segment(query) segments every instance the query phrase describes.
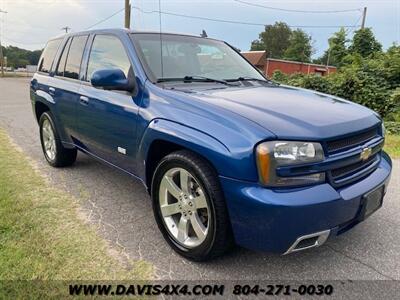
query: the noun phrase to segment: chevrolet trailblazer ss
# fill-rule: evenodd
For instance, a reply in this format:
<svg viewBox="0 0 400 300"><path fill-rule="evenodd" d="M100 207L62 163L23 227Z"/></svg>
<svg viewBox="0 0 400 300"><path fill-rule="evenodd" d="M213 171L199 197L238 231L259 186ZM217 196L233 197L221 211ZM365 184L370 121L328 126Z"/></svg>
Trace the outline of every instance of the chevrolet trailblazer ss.
<svg viewBox="0 0 400 300"><path fill-rule="evenodd" d="M391 173L391 160L383 150L384 132L381 118L371 110L346 100L313 91L280 85L267 79L232 47L226 43L212 39L185 35L138 32L117 29L89 31L69 34L49 41L39 62L39 69L31 81L30 90L33 109L40 127L40 137L44 155L50 166L59 167L73 165L79 150L140 180L151 194L155 219L164 238L176 252L191 260L206 260L222 254L234 244L253 249L285 254L322 245L327 239L343 233L365 219L381 207Z"/></svg>

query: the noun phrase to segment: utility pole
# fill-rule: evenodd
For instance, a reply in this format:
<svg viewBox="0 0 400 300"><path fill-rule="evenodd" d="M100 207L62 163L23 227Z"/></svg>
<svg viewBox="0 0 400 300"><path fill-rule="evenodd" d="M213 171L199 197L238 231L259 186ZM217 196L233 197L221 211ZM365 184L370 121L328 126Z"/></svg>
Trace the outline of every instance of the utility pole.
<svg viewBox="0 0 400 300"><path fill-rule="evenodd" d="M60 29L63 30L65 30L65 33L69 33L68 32L71 28L67 26L64 27Z"/></svg>
<svg viewBox="0 0 400 300"><path fill-rule="evenodd" d="M0 56L1 72L1 76L4 77L4 58L2 49L1 40L1 34L0 37ZM7 12L0 9L0 13L2 13L6 14Z"/></svg>
<svg viewBox="0 0 400 300"><path fill-rule="evenodd" d="M131 13L131 9L130 0L125 0L125 28L130 29L130 23Z"/></svg>
<svg viewBox="0 0 400 300"><path fill-rule="evenodd" d="M364 7L363 12L362 22L361 29L364 29L365 28L365 24L367 11L367 7Z"/></svg>

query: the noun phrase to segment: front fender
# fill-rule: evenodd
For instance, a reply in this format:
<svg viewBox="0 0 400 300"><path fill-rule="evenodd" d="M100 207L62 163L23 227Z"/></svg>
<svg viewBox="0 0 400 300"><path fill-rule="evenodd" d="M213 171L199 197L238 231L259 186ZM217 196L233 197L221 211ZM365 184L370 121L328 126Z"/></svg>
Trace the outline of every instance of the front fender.
<svg viewBox="0 0 400 300"><path fill-rule="evenodd" d="M160 140L170 142L192 151L206 158L215 168L219 175L234 178L255 181L257 180L257 173L255 167L255 163L251 154L240 152L234 152L220 141L211 135L194 128L172 121L163 119L155 119L149 124L142 137L139 145L138 154L138 171L141 178L145 179L145 169L147 154L151 145L155 141Z"/></svg>

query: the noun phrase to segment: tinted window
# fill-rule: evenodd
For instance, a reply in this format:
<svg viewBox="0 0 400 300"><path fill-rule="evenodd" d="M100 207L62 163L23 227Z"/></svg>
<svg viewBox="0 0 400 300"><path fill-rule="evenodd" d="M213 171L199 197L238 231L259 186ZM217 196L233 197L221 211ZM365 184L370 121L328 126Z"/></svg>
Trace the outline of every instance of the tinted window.
<svg viewBox="0 0 400 300"><path fill-rule="evenodd" d="M92 46L88 64L87 77L89 81L94 71L101 69L120 69L124 72L126 77L129 78L129 73L131 66L129 59L121 42L117 37L105 35L96 35Z"/></svg>
<svg viewBox="0 0 400 300"><path fill-rule="evenodd" d="M64 71L67 57L71 42L71 39L69 39L65 46L61 57L58 64L56 71L56 75L60 76L64 76Z"/></svg>
<svg viewBox="0 0 400 300"><path fill-rule="evenodd" d="M68 55L65 67L64 76L69 78L78 79L79 79L79 73L82 59L83 53L86 43L88 36L77 36L72 39L72 40L68 53Z"/></svg>
<svg viewBox="0 0 400 300"><path fill-rule="evenodd" d="M49 73L55 56L59 46L61 43L62 39L56 39L58 40L53 40L48 42L46 46L42 55L42 57L39 68L39 71L47 73Z"/></svg>

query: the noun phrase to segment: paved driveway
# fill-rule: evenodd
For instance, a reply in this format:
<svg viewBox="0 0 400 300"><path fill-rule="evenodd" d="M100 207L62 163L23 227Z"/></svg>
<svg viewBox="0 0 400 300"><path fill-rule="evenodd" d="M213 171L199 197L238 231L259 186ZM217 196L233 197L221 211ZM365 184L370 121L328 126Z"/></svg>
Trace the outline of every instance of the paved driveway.
<svg viewBox="0 0 400 300"><path fill-rule="evenodd" d="M113 245L122 249L126 255L133 259L143 259L152 263L155 267L157 277L164 279L308 279L320 280L325 279L400 279L400 161L395 161L391 184L382 209L351 231L331 241L319 248L286 256L281 256L254 252L243 249L237 249L223 258L206 263L193 263L183 259L174 253L164 241L153 219L149 197L141 184L126 175L101 164L80 153L76 163L72 168L56 169L49 167L42 156L39 140L38 129L32 113L30 104L27 79L0 79L0 124L29 157L35 161L41 172L47 175L55 186L81 198L81 206L87 213L91 223L98 225L99 233Z"/></svg>

